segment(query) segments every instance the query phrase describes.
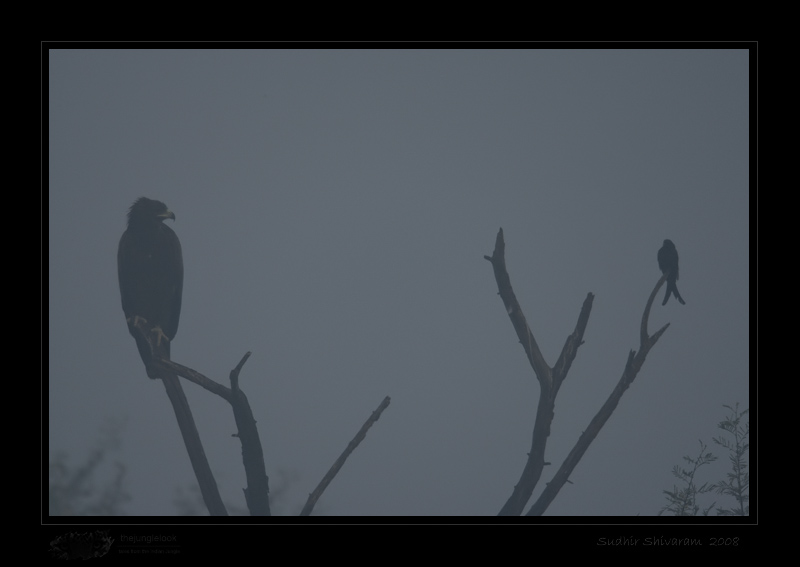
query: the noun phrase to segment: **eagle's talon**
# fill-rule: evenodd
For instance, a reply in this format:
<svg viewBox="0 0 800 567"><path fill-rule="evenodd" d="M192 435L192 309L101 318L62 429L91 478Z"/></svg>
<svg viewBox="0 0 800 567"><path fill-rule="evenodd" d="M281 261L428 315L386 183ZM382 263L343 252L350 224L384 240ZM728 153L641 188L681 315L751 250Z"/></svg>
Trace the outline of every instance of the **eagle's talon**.
<svg viewBox="0 0 800 567"><path fill-rule="evenodd" d="M170 340L167 336L163 331L160 326L156 326L150 332L156 336L156 346L160 348L162 337L168 344Z"/></svg>
<svg viewBox="0 0 800 567"><path fill-rule="evenodd" d="M147 324L147 320L141 316L135 315L134 316L127 318L126 321L128 324L132 324L134 327L138 327L143 326Z"/></svg>

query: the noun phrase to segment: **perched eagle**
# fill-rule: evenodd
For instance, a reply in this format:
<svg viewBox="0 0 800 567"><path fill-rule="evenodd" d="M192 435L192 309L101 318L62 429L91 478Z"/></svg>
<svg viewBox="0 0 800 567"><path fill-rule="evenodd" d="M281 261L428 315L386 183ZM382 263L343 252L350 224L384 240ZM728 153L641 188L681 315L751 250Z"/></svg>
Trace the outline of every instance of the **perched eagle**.
<svg viewBox="0 0 800 567"><path fill-rule="evenodd" d="M676 282L679 278L679 273L678 254L675 246L671 240L665 239L663 245L657 255L659 267L663 274L667 274L667 287L665 296L662 305L666 304L672 293L681 304L686 304L680 295L677 288Z"/></svg>
<svg viewBox="0 0 800 567"><path fill-rule="evenodd" d="M170 341L176 336L181 308L183 277L183 266L181 246L176 233L161 222L169 218L175 220L175 216L162 202L142 197L133 203L128 213L128 225L120 240L118 252L118 274L122 306L130 332L136 340L140 354L150 378L159 378L159 373L149 364L153 357L170 359ZM136 327L137 323L145 328L149 343Z"/></svg>

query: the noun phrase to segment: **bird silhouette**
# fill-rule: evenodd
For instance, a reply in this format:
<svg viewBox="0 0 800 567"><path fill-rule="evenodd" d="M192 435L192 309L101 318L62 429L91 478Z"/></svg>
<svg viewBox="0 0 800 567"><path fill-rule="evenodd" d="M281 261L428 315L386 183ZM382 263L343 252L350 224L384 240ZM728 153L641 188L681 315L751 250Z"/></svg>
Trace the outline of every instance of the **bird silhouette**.
<svg viewBox="0 0 800 567"><path fill-rule="evenodd" d="M150 378L160 378L159 373L152 363L151 343L134 327L142 321L153 336L153 348L158 358L170 359L170 343L176 335L181 310L183 279L183 263L180 243L176 233L162 222L167 219L175 220L175 216L162 202L142 197L132 205L128 214L128 226L119 243L118 256L118 274L122 305L130 332L136 340L140 354Z"/></svg>
<svg viewBox="0 0 800 567"><path fill-rule="evenodd" d="M678 254L674 244L670 239L665 239L663 245L658 252L657 256L659 267L663 274L666 274L667 290L662 305L666 304L672 293L680 303L685 305L685 301L682 298L677 288L676 282L679 278L679 267Z"/></svg>

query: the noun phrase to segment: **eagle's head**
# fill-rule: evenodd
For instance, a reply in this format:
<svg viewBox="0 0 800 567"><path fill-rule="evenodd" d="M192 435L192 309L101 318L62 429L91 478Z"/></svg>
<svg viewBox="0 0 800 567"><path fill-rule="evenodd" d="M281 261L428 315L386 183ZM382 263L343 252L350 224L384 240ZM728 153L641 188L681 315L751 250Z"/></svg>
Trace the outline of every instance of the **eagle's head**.
<svg viewBox="0 0 800 567"><path fill-rule="evenodd" d="M128 213L128 225L157 223L169 218L175 220L175 214L168 209L166 205L162 202L144 197L140 197L131 206Z"/></svg>

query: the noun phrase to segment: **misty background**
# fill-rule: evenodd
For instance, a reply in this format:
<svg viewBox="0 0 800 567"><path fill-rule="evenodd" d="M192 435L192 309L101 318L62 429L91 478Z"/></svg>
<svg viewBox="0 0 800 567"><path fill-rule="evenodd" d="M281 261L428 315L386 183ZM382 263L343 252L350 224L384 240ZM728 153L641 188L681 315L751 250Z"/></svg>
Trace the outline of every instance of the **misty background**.
<svg viewBox="0 0 800 567"><path fill-rule="evenodd" d="M53 50L49 54L49 335L49 455L63 454L76 467L89 455L110 419L124 420L118 452L108 457L125 465L128 515L176 515L175 497L197 484L163 384L148 379L121 310L115 258L128 207L140 195L164 201L178 218L167 222L181 239L185 270L182 315L171 358L223 384L246 351L253 351L239 378L257 419L272 489L285 490L272 512L293 515L385 395L393 401L319 501L315 513L330 515L495 515L506 501L526 462L540 388L503 306L489 261L499 227L504 229L511 282L548 365L553 365L589 291L596 296L582 346L557 399L543 476L532 503L619 380L630 349L639 349L639 325L646 300L660 275L655 254L668 237L681 255L679 289L687 305L653 303L649 332L671 323L612 416L546 514L551 515L654 515L666 504L662 492L676 483L670 471L705 440L721 459L700 480L717 481L729 470L726 454L710 443L729 403L749 407L749 57L747 50L213 50ZM233 415L226 401L182 381L224 502L244 509L244 473Z"/></svg>

